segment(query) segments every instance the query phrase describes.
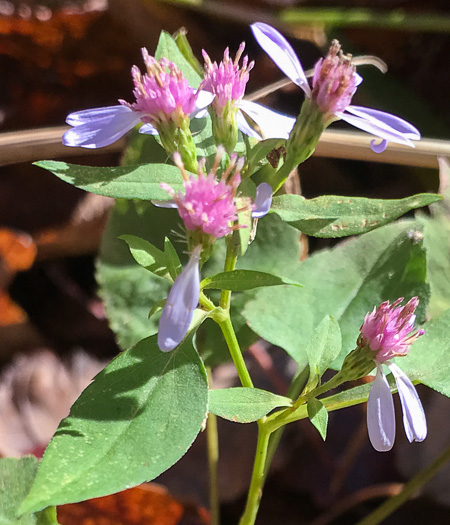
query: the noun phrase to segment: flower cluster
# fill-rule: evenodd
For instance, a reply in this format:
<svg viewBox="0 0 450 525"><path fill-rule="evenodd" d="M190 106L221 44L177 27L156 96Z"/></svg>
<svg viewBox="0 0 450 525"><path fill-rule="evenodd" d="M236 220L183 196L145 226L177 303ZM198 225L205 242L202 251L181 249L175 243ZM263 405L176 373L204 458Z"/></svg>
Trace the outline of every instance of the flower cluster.
<svg viewBox="0 0 450 525"><path fill-rule="evenodd" d="M400 298L391 304L387 301L383 303L365 316L358 342L359 348L368 348L374 352L373 359L377 367L376 376L371 389L368 402L367 421L370 441L377 451L387 451L392 448L395 438L395 419L393 399L389 384L383 370L382 365L387 365L393 375L397 385L402 407L404 428L409 441L423 441L427 434L427 427L424 412L419 398L412 382L398 366L390 361L394 357L407 355L413 342L425 333L424 330L415 330L414 326L416 318L415 311L419 302L418 298L414 297L404 306L399 306L404 298Z"/></svg>
<svg viewBox="0 0 450 525"><path fill-rule="evenodd" d="M307 98L316 103L319 111L323 113L325 124L329 124L332 119L341 119L356 127L372 134L382 139L380 144L375 145L373 141L371 145L374 152L383 152L389 141L414 147L413 140L420 140L420 133L416 128L404 120L388 113L358 106L350 105L351 99L362 78L355 72L349 56L341 55L339 44L334 40L327 58L320 60L316 66L313 81L313 91L310 86L300 61L288 41L275 29L266 23L254 23L251 27L254 35L259 44L281 70L298 86L303 90ZM293 124L291 119L291 129Z"/></svg>
<svg viewBox="0 0 450 525"><path fill-rule="evenodd" d="M228 235L241 226L234 224L243 208L238 209L236 203L237 190L241 180L240 173L245 160L233 155L228 166L223 172L219 180L217 174L224 152L223 148L218 148L215 163L207 175L204 170L205 159L199 163L198 176L189 175L184 166L180 154L174 154L174 162L180 169L184 182L184 193L177 193L165 183L160 186L170 194L172 201L157 204L169 207L176 207L187 231L191 233L191 243L195 244L188 263L173 284L161 316L158 333L158 345L163 352L173 350L186 336L199 300L200 290L200 276L199 267L203 245L210 245L220 238ZM255 201L248 204L254 218L262 217L269 211L272 199L272 188L265 182L258 186Z"/></svg>

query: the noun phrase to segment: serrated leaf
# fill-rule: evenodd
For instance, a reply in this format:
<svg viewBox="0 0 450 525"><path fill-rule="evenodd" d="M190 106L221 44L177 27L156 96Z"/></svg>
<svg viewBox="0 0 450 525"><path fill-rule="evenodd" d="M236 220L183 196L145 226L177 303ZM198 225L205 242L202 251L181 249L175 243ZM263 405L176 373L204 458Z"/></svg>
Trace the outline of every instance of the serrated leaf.
<svg viewBox="0 0 450 525"><path fill-rule="evenodd" d="M33 486L22 507L23 511L34 511L53 504L63 504L101 496L123 490L154 478L178 461L190 446L198 433L206 414L208 398L207 380L203 365L189 338L172 352L162 353L157 346L156 335L140 342L133 348L120 354L102 371L81 395L72 407L69 416L63 420L46 450Z"/></svg>
<svg viewBox="0 0 450 525"><path fill-rule="evenodd" d="M242 291L262 287L285 285L291 285L301 287L302 285L290 279L263 272L251 270L236 270L228 272L223 272L207 277L200 282L201 289L215 289L235 291Z"/></svg>
<svg viewBox="0 0 450 525"><path fill-rule="evenodd" d="M307 406L308 416L311 422L316 428L324 441L325 441L327 432L328 418L328 413L322 402L314 398L313 398L308 401Z"/></svg>
<svg viewBox="0 0 450 525"><path fill-rule="evenodd" d="M176 191L183 190L182 178L178 168L168 164L153 164L113 167L97 167L76 165L57 161L41 161L34 164L40 167L46 169L62 180L83 190L100 195L117 198L149 200L170 200L170 195L160 187L161 183L166 183Z"/></svg>
<svg viewBox="0 0 450 525"><path fill-rule="evenodd" d="M263 338L283 348L303 367L307 364L305 344L315 328L325 315L331 315L339 322L342 334L342 352L332 366L339 369L344 356L355 347L360 327L366 313L385 300L394 300L402 296L408 299L416 294L421 300L417 313L419 321L424 319L429 290L426 280L426 254L422 243L411 233L421 228L419 223L413 221L386 226L328 250L318 253L301 263L289 273L290 277L305 284L302 289L291 287L279 287L268 290L255 291L255 299L247 303L243 313L251 328Z"/></svg>
<svg viewBox="0 0 450 525"><path fill-rule="evenodd" d="M256 421L266 415L274 409L280 407L287 407L292 405L292 400L286 397L280 396L264 390L253 388L236 387L209 391L209 411L216 415L234 422L243 423L248 423Z"/></svg>
<svg viewBox="0 0 450 525"><path fill-rule="evenodd" d="M341 351L341 335L339 325L334 318L330 316L326 316L315 329L305 346L305 351L307 356L310 371L308 381L306 387L306 392L313 390L318 384L321 377Z"/></svg>
<svg viewBox="0 0 450 525"><path fill-rule="evenodd" d="M306 234L317 237L329 237L334 238L360 234L367 232L391 222L411 210L429 205L442 199L441 195L431 194L419 194L407 198L395 200L373 199L327 195L308 200L301 196L293 194L274 196L270 212L276 213L280 218Z"/></svg>

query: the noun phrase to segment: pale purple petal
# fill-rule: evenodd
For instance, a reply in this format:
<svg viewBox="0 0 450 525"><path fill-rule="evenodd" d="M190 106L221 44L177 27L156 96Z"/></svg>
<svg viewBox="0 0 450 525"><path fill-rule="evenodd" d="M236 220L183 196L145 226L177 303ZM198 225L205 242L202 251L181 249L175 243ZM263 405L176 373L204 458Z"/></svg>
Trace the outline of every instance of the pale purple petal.
<svg viewBox="0 0 450 525"><path fill-rule="evenodd" d="M264 138L280 138L287 139L297 119L276 112L266 107L251 101L242 100L238 103L239 108L249 116L259 127Z"/></svg>
<svg viewBox="0 0 450 525"><path fill-rule="evenodd" d="M139 133L144 134L157 135L158 133L158 131L152 124L148 123L147 124L143 124L139 129Z"/></svg>
<svg viewBox="0 0 450 525"><path fill-rule="evenodd" d="M113 106L103 107L83 110L72 113L69 114L66 119L66 123L72 126L76 126L94 121L101 119L108 119L110 120L115 117L120 113L129 113L131 110L127 107L123 105L117 105Z"/></svg>
<svg viewBox="0 0 450 525"><path fill-rule="evenodd" d="M382 139L396 143L414 147L414 144L403 134L384 124L380 120L376 123L372 121L362 117L351 115L345 112L337 112L336 116L356 127L362 130L372 134Z"/></svg>
<svg viewBox="0 0 450 525"><path fill-rule="evenodd" d="M408 138L414 140L420 140L421 136L420 132L415 127L405 120L398 117L392 114L370 108L351 105L346 108L346 111L379 125L380 122L388 126L392 129L404 135Z"/></svg>
<svg viewBox="0 0 450 525"><path fill-rule="evenodd" d="M158 346L164 353L172 350L179 345L186 335L193 317L194 311L198 304L200 291L200 284L199 263L201 251L201 246L197 246L194 250L187 265L175 281L170 291L159 322L158 339Z"/></svg>
<svg viewBox="0 0 450 525"><path fill-rule="evenodd" d="M74 147L97 148L108 146L120 138L137 124L140 120L141 114L123 106L117 106L109 108L104 108L103 116L101 116L100 108L95 110L89 110L69 115L68 122L73 122L76 126L64 133L62 141L64 145ZM76 124L77 119L82 124ZM95 117L95 113L100 116ZM90 111L95 112L89 114Z"/></svg>
<svg viewBox="0 0 450 525"><path fill-rule="evenodd" d="M287 40L276 29L265 23L258 22L251 25L251 28L255 37L259 44L280 69L297 85L303 90L309 98L311 95L311 91L302 66L294 50Z"/></svg>
<svg viewBox="0 0 450 525"><path fill-rule="evenodd" d="M195 117L198 112L198 111L202 110L211 104L215 97L216 96L212 93L208 91L204 90L200 90L198 93L195 106L196 106L196 110L190 115Z"/></svg>
<svg viewBox="0 0 450 525"><path fill-rule="evenodd" d="M395 416L393 399L389 384L382 370L381 365L377 364L377 371L375 379L370 390L367 407L367 421L369 438L373 447L379 452L388 451L393 447L395 436Z"/></svg>
<svg viewBox="0 0 450 525"><path fill-rule="evenodd" d="M256 197L254 203L255 208L252 214L252 218L260 218L266 215L270 208L272 201L272 187L267 183L262 183L257 186L256 193Z"/></svg>
<svg viewBox="0 0 450 525"><path fill-rule="evenodd" d="M385 139L381 139L381 141L377 144L375 139L373 139L370 144L371 149L376 153L381 153L385 151L387 147L388 143L389 142Z"/></svg>
<svg viewBox="0 0 450 525"><path fill-rule="evenodd" d="M403 414L403 422L406 435L410 443L414 441L421 442L427 437L427 424L423 408L419 397L413 384L406 374L395 364L389 363L388 365L395 378L401 402Z"/></svg>
<svg viewBox="0 0 450 525"><path fill-rule="evenodd" d="M166 200L168 201L160 200L151 200L151 203L157 207L173 209L175 209L178 207L176 203L172 200Z"/></svg>

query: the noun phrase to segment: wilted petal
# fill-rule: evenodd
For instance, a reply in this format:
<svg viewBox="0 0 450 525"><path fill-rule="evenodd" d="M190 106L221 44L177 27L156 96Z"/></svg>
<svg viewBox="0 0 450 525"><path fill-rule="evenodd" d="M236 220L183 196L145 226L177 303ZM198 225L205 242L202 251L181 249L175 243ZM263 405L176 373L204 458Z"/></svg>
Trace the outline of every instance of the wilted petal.
<svg viewBox="0 0 450 525"><path fill-rule="evenodd" d="M311 91L302 66L294 50L287 40L274 28L267 24L258 22L251 25L251 28L255 37L259 44L281 70L297 85L304 91L307 96L311 97Z"/></svg>
<svg viewBox="0 0 450 525"><path fill-rule="evenodd" d="M161 350L165 352L170 351L180 344L186 335L193 317L194 311L198 304L200 291L200 284L199 263L201 250L201 246L197 246L194 250L187 265L175 281L170 291L159 322L158 339L158 345Z"/></svg>
<svg viewBox="0 0 450 525"><path fill-rule="evenodd" d="M103 147L111 144L120 138L137 124L140 120L141 114L133 111L125 106L114 106L107 108L99 108L73 113L68 116L66 121L75 126L64 134L62 140L64 145L74 147L97 148Z"/></svg>
<svg viewBox="0 0 450 525"><path fill-rule="evenodd" d="M377 373L369 395L367 407L367 421L369 438L373 447L378 451L389 451L393 446L395 438L395 416L393 399L389 384L382 370L381 365L377 364Z"/></svg>
<svg viewBox="0 0 450 525"><path fill-rule="evenodd" d="M427 437L427 424L423 408L419 397L413 384L406 374L395 364L389 363L389 367L394 376L397 386L401 402L403 414L403 422L406 434L410 443L414 441L421 442Z"/></svg>
<svg viewBox="0 0 450 525"><path fill-rule="evenodd" d="M262 138L280 138L287 139L297 119L273 111L266 107L251 101L242 100L238 103L239 108L249 116L259 127L263 136ZM251 136L255 136L254 131ZM240 129L247 134L245 130ZM258 134L257 138L261 138Z"/></svg>
<svg viewBox="0 0 450 525"><path fill-rule="evenodd" d="M351 105L346 108L347 111L357 116L370 120L375 123L382 123L388 126L392 129L404 135L408 138L414 140L420 140L421 136L420 132L411 124L405 120L398 117L392 114L370 108Z"/></svg>
<svg viewBox="0 0 450 525"><path fill-rule="evenodd" d="M372 134L384 140L409 146L414 147L413 142L404 134L397 131L380 121L376 122L365 118L343 112L337 112L336 115L343 120L356 127L362 130ZM376 144L374 148L377 148Z"/></svg>
<svg viewBox="0 0 450 525"><path fill-rule="evenodd" d="M267 183L262 183L257 186L256 192L256 197L254 203L255 208L252 213L252 218L260 218L266 215L270 208L272 201L272 187Z"/></svg>

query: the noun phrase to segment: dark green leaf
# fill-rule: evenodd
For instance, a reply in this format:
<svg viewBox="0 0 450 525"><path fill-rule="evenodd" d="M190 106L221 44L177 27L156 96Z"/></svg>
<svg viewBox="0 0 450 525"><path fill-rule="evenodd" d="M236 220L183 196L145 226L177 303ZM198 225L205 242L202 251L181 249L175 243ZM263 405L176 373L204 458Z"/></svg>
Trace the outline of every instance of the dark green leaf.
<svg viewBox="0 0 450 525"><path fill-rule="evenodd" d="M326 439L328 420L328 413L322 402L314 398L313 398L308 401L307 406L308 416L312 424L315 426L324 441Z"/></svg>
<svg viewBox="0 0 450 525"><path fill-rule="evenodd" d="M278 407L287 407L292 405L292 400L288 398L271 393L267 391L254 388L248 388L239 387L216 390L209 390L209 411L225 419L240 423L248 423L256 421L266 415L274 409Z"/></svg>
<svg viewBox="0 0 450 525"><path fill-rule="evenodd" d="M319 237L343 237L367 232L391 222L411 210L431 204L442 199L441 195L429 194L421 194L398 200L387 200L325 195L314 199L308 200L301 196L294 194L275 196L270 210L278 215L285 221L308 235Z"/></svg>
<svg viewBox="0 0 450 525"><path fill-rule="evenodd" d="M62 421L42 460L33 486L23 505L24 511L35 511L52 504L63 504L101 496L123 490L154 478L178 461L190 446L198 433L206 415L208 397L207 380L203 365L189 339L172 352L164 353L159 350L154 336L140 342L133 348L120 354L101 372L73 405L69 416Z"/></svg>
<svg viewBox="0 0 450 525"><path fill-rule="evenodd" d="M303 288L279 287L255 292L255 299L246 304L244 315L254 331L270 342L283 348L303 367L307 364L305 347L308 339L325 315L331 315L339 322L342 334L342 352L333 366L339 368L344 356L355 347L360 327L366 313L385 300L394 300L402 296L408 299L417 294L421 301L418 311L418 318L423 320L429 291L426 281L426 256L423 243L417 240L420 226L417 222L407 222L386 226L342 244L333 249L317 253L287 273L290 277L305 284Z"/></svg>
<svg viewBox="0 0 450 525"><path fill-rule="evenodd" d="M268 273L251 270L236 270L228 272L223 272L206 278L202 280L200 285L202 289L215 289L235 291L240 291L253 289L259 287L285 285L303 286L295 281Z"/></svg>
<svg viewBox="0 0 450 525"><path fill-rule="evenodd" d="M166 183L176 191L183 190L182 178L178 168L168 164L153 164L113 167L96 167L75 165L64 162L54 161L42 161L34 164L50 171L62 180L83 190L100 195L117 198L149 200L170 200L169 193L160 187L160 183Z"/></svg>

